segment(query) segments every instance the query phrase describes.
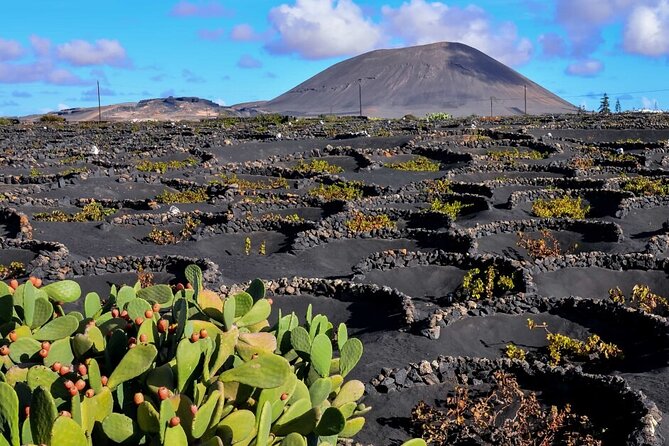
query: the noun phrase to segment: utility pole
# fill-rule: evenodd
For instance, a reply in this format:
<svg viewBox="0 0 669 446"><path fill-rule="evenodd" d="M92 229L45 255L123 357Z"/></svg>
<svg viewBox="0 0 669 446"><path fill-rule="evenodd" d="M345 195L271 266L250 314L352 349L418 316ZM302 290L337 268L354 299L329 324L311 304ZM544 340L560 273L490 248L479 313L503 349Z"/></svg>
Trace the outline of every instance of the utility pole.
<svg viewBox="0 0 669 446"><path fill-rule="evenodd" d="M98 105L98 122L100 125L101 121L101 109L100 90L99 81L95 81L97 82L97 87Z"/></svg>
<svg viewBox="0 0 669 446"><path fill-rule="evenodd" d="M527 115L527 85L524 85L524 114Z"/></svg>
<svg viewBox="0 0 669 446"><path fill-rule="evenodd" d="M493 115L493 99L494 99L491 95L490 100L490 116L492 119Z"/></svg>
<svg viewBox="0 0 669 446"><path fill-rule="evenodd" d="M359 116L361 117L363 116L362 111L362 95L361 80L363 79L359 79Z"/></svg>

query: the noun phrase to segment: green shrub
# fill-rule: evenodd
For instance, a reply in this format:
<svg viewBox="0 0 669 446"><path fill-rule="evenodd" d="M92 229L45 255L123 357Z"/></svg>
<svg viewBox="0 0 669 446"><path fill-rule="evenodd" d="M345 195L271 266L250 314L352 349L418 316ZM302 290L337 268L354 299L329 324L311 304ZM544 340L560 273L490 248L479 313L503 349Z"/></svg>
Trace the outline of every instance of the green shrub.
<svg viewBox="0 0 669 446"><path fill-rule="evenodd" d="M318 159L313 159L309 162L302 160L300 160L295 167L295 171L305 174L318 174L320 173L335 174L344 172L344 169L339 166L330 163L326 160Z"/></svg>
<svg viewBox="0 0 669 446"><path fill-rule="evenodd" d="M75 222L98 221L102 221L107 217L115 213L117 209L111 208L106 208L100 203L93 201L84 206L78 213L72 214L68 214L59 210L55 210L50 212L38 213L33 214L33 219L36 221L53 222Z"/></svg>
<svg viewBox="0 0 669 446"><path fill-rule="evenodd" d="M438 172L440 169L440 163L429 159L422 156L416 158L408 161L396 163L386 163L385 167L392 169L404 171L425 172Z"/></svg>
<svg viewBox="0 0 669 446"><path fill-rule="evenodd" d="M439 112L434 112L436 113L431 113L426 115L426 119L433 121L447 120L452 118L452 117L449 113Z"/></svg>
<svg viewBox="0 0 669 446"><path fill-rule="evenodd" d="M483 298L492 299L493 297L500 296L507 292L512 291L515 287L513 277L501 274L495 266L491 265L484 271L478 268L474 268L468 271L463 278L461 289L465 293L466 297L478 300Z"/></svg>
<svg viewBox="0 0 669 446"><path fill-rule="evenodd" d="M522 159L537 160L544 159L545 155L538 151L534 150L527 150L521 151L517 148L511 148L513 149L494 151L488 151L485 155L494 161L502 161L507 162Z"/></svg>
<svg viewBox="0 0 669 446"><path fill-rule="evenodd" d="M338 182L330 185L319 184L316 188L312 189L308 192L309 196L318 197L325 201L340 200L348 201L358 199L363 197L362 183L358 182Z"/></svg>
<svg viewBox="0 0 669 446"><path fill-rule="evenodd" d="M385 214L373 215L368 215L358 211L354 213L353 217L345 222L346 227L351 231L357 233L374 231L372 230L389 229L393 228L397 225L391 220L389 216Z"/></svg>
<svg viewBox="0 0 669 446"><path fill-rule="evenodd" d="M24 263L19 261L12 261L8 266L3 264L0 265L0 280L4 280L17 278L26 275L26 269Z"/></svg>
<svg viewBox="0 0 669 446"><path fill-rule="evenodd" d="M454 221L460 214L462 210L471 207L472 205L463 203L459 201L448 202L444 202L438 199L434 199L431 203L429 211L444 214L448 216Z"/></svg>
<svg viewBox="0 0 669 446"><path fill-rule="evenodd" d="M197 203L207 201L209 198L206 187L196 187L182 191L172 192L165 190L156 197L156 202L166 204L189 203Z"/></svg>
<svg viewBox="0 0 669 446"><path fill-rule="evenodd" d="M532 203L532 213L536 216L542 218L561 218L584 219L590 210L590 206L584 204L581 197L573 198L564 195L564 197L551 199L538 199Z"/></svg>
<svg viewBox="0 0 669 446"><path fill-rule="evenodd" d="M13 120L9 118L4 117L0 117L0 126L4 126L11 125L13 124Z"/></svg>
<svg viewBox="0 0 669 446"><path fill-rule="evenodd" d="M313 315L310 307L303 325L295 314L283 315L272 328L267 321L272 312L272 301L266 298L264 282L255 279L247 290L224 298L203 287L201 270L193 265L186 268L189 290L180 285L176 293L167 285L112 287L109 298L103 300L95 293L87 293L81 306L83 313L65 311L60 303L76 303L81 297L80 285L70 279L37 288L30 283L20 284L14 292L0 281L1 300L14 306L14 316L4 316L6 337L0 343L2 378L0 385L0 412L4 444L143 444L166 445L207 444L306 445L308 437L315 442L336 444L339 438L352 438L363 426L369 408L359 402L364 392L363 382L345 379L362 357L363 347L359 339L349 338L345 324L336 327L323 315Z"/></svg>
<svg viewBox="0 0 669 446"><path fill-rule="evenodd" d="M452 187L452 181L447 179L441 179L429 180L424 183L424 187L428 194L449 194L453 192Z"/></svg>
<svg viewBox="0 0 669 446"><path fill-rule="evenodd" d="M289 183L286 179L281 177L273 179L260 180L249 180L241 179L235 174L228 175L226 174L218 175L218 179L214 180L210 184L216 184L231 185L236 184L240 190L252 190L275 189L285 189L289 187Z"/></svg>
<svg viewBox="0 0 669 446"><path fill-rule="evenodd" d="M197 165L198 161L194 158L190 157L184 160L158 161L144 160L136 164L136 169L141 172L154 172L163 174L171 170L178 170Z"/></svg>
<svg viewBox="0 0 669 446"><path fill-rule="evenodd" d="M631 192L638 196L665 196L669 195L669 181L665 179L653 179L645 177L637 177L623 181L620 186L622 190Z"/></svg>
<svg viewBox="0 0 669 446"><path fill-rule="evenodd" d="M65 118L55 114L45 114L40 117L39 121L43 123L63 123L67 120Z"/></svg>

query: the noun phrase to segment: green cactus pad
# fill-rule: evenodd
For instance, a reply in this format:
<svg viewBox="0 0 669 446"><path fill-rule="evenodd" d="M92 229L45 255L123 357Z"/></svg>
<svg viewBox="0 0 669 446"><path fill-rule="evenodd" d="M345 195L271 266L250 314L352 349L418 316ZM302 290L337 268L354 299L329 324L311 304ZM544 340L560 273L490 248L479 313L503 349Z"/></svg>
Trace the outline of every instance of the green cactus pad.
<svg viewBox="0 0 669 446"><path fill-rule="evenodd" d="M140 289L137 293L137 297L145 300L151 302L157 303L164 307L171 307L174 297L174 295L170 286L166 284L158 284L146 288Z"/></svg>
<svg viewBox="0 0 669 446"><path fill-rule="evenodd" d="M91 359L88 365L88 379L89 385L94 391L96 395L100 393L102 389L101 378L101 374L100 370L99 365L96 359Z"/></svg>
<svg viewBox="0 0 669 446"><path fill-rule="evenodd" d="M358 434L363 427L365 423L365 419L362 417L351 418L351 419L347 420L344 428L338 435L343 438L351 438Z"/></svg>
<svg viewBox="0 0 669 446"><path fill-rule="evenodd" d="M346 421L342 413L336 407L328 407L323 413L315 429L315 433L320 436L332 436L337 435L345 428Z"/></svg>
<svg viewBox="0 0 669 446"><path fill-rule="evenodd" d="M45 298L41 297L36 297L33 304L32 318L31 322L28 322L28 318L25 319L27 324L33 329L41 326L45 324L52 317L53 313L53 307L51 303Z"/></svg>
<svg viewBox="0 0 669 446"><path fill-rule="evenodd" d="M352 380L343 384L336 397L332 404L334 407L338 407L350 402L354 402L359 400L364 394L365 389L364 384L360 381L356 380Z"/></svg>
<svg viewBox="0 0 669 446"><path fill-rule="evenodd" d="M0 433L7 443L16 446L20 445L19 412L19 399L14 389L8 384L4 382L0 382Z"/></svg>
<svg viewBox="0 0 669 446"><path fill-rule="evenodd" d="M241 292L229 297L235 301L235 317L239 318L245 315L250 311L254 304L254 301L251 295L245 292Z"/></svg>
<svg viewBox="0 0 669 446"><path fill-rule="evenodd" d="M227 445L237 443L252 435L255 429L256 419L252 411L242 409L233 412L222 420L217 426L217 434L222 439L223 443Z"/></svg>
<svg viewBox="0 0 669 446"><path fill-rule="evenodd" d="M313 410L310 399L308 397L300 399L289 406L285 413L279 418L273 426L272 431L276 436L285 436L292 432L296 432L302 435L308 435L313 431L317 423L316 409Z"/></svg>
<svg viewBox="0 0 669 446"><path fill-rule="evenodd" d="M160 414L150 402L144 401L137 407L137 422L141 430L148 433L158 433L160 430Z"/></svg>
<svg viewBox="0 0 669 446"><path fill-rule="evenodd" d="M186 387L192 376L199 364L202 356L202 351L198 342L193 343L188 339L184 339L179 342L176 353L177 385L178 391L183 391Z"/></svg>
<svg viewBox="0 0 669 446"><path fill-rule="evenodd" d="M126 303L125 308L131 321L135 321L138 317L144 319L145 317L145 312L152 309L152 305L147 301L143 299L137 298L133 298Z"/></svg>
<svg viewBox="0 0 669 446"><path fill-rule="evenodd" d="M168 363L149 371L146 377L146 385L153 393L157 397L159 387L165 387L170 390L174 390L174 373L170 364Z"/></svg>
<svg viewBox="0 0 669 446"><path fill-rule="evenodd" d="M214 390L209 396L204 404L200 406L194 417L192 425L192 436L197 439L202 437L210 426L215 412L222 399L222 393L218 390Z"/></svg>
<svg viewBox="0 0 669 446"><path fill-rule="evenodd" d="M41 343L32 338L26 337L20 337L16 341L10 345L10 351L9 355L12 361L17 364L20 363L27 362L37 354L41 349Z"/></svg>
<svg viewBox="0 0 669 446"><path fill-rule="evenodd" d="M74 357L69 338L66 338L57 340L51 344L48 354L46 358L44 358L44 363L46 366L50 366L56 362L59 362L63 364L72 364Z"/></svg>
<svg viewBox="0 0 669 446"><path fill-rule="evenodd" d="M181 425L178 425L174 427L168 427L165 433L165 437L164 444L172 446L188 446L189 442L186 433Z"/></svg>
<svg viewBox="0 0 669 446"><path fill-rule="evenodd" d="M13 387L15 386L17 382L27 382L27 376L29 369L27 368L16 366L11 366L5 374L5 381Z"/></svg>
<svg viewBox="0 0 669 446"><path fill-rule="evenodd" d="M344 323L340 323L338 327L337 334L337 338L338 348L340 352L341 352L344 346L348 339L348 331L346 326Z"/></svg>
<svg viewBox="0 0 669 446"><path fill-rule="evenodd" d="M102 421L102 429L107 438L116 443L121 443L128 442L136 435L137 429L135 423L131 418L119 413L111 413Z"/></svg>
<svg viewBox="0 0 669 446"><path fill-rule="evenodd" d="M136 297L136 292L134 288L127 286L122 286L118 291L116 298L116 304L118 308L123 309L128 302Z"/></svg>
<svg viewBox="0 0 669 446"><path fill-rule="evenodd" d="M310 356L313 368L322 377L329 377L330 365L332 358L332 344L330 338L324 334L319 334L314 337L311 347Z"/></svg>
<svg viewBox="0 0 669 446"><path fill-rule="evenodd" d="M290 335L291 345L300 356L304 359L308 359L310 355L311 349L311 339L308 332L303 327L299 326L290 331Z"/></svg>
<svg viewBox="0 0 669 446"><path fill-rule="evenodd" d="M203 290L198 293L197 302L200 307L208 314L217 319L221 317L223 309L223 300L215 292L208 290Z"/></svg>
<svg viewBox="0 0 669 446"><path fill-rule="evenodd" d="M49 368L41 365L36 365L29 368L26 378L26 382L31 390L34 390L41 386L46 389L51 390L55 382L59 379L59 375Z"/></svg>
<svg viewBox="0 0 669 446"><path fill-rule="evenodd" d="M78 423L71 418L62 416L60 416L55 421L51 430L50 436L48 444L62 446L87 446L88 442L84 432Z"/></svg>
<svg viewBox="0 0 669 446"><path fill-rule="evenodd" d="M249 311L244 314L241 318L236 321L236 324L240 327L252 326L266 320L271 313L271 305L267 299L259 299L253 306Z"/></svg>
<svg viewBox="0 0 669 446"><path fill-rule="evenodd" d="M196 285L199 285L201 289L203 282L203 276L201 268L194 264L190 264L185 269L185 276L187 281L195 288Z"/></svg>
<svg viewBox="0 0 669 446"><path fill-rule="evenodd" d="M407 441L401 444L403 445L400 446L427 446L427 443L422 439L418 438L414 438Z"/></svg>
<svg viewBox="0 0 669 446"><path fill-rule="evenodd" d="M319 378L310 386L309 390L312 407L317 407L321 405L325 401L332 390L332 386L331 382L329 378Z"/></svg>
<svg viewBox="0 0 669 446"><path fill-rule="evenodd" d="M356 410L357 406L357 402L349 402L338 407L339 409L347 420L351 417Z"/></svg>
<svg viewBox="0 0 669 446"><path fill-rule="evenodd" d="M255 301L259 300L264 298L266 293L266 288L264 282L260 279L255 278L250 284L246 291L253 299Z"/></svg>
<svg viewBox="0 0 669 446"><path fill-rule="evenodd" d="M94 292L90 292L85 296L84 303L84 314L86 318L90 319L94 319L98 317L102 314L102 307L100 298L98 294Z"/></svg>
<svg viewBox="0 0 669 446"><path fill-rule="evenodd" d="M68 337L77 330L79 326L79 322L75 316L67 315L52 320L35 332L34 338L40 341L52 341Z"/></svg>
<svg viewBox="0 0 669 446"><path fill-rule="evenodd" d="M126 381L134 378L146 372L152 365L157 353L156 347L151 344L144 345L140 344L134 348L129 350L114 370L108 380L108 387L113 390L118 385Z"/></svg>
<svg viewBox="0 0 669 446"><path fill-rule="evenodd" d="M258 419L256 441L256 446L269 446L270 438L270 432L272 425L272 410L271 403L268 401L264 403L260 415Z"/></svg>
<svg viewBox="0 0 669 446"><path fill-rule="evenodd" d="M254 354L265 353L273 353L277 347L277 341L273 334L265 332L259 333L240 333L236 347L239 354L244 360L249 360Z"/></svg>
<svg viewBox="0 0 669 446"><path fill-rule="evenodd" d="M292 371L288 361L282 357L272 354L259 354L257 357L240 365L222 373L218 379L222 382L237 382L254 387L263 388L272 388L280 386L287 381L289 375Z"/></svg>
<svg viewBox="0 0 669 446"><path fill-rule="evenodd" d="M77 358L84 358L88 353L94 346L93 341L87 336L83 334L77 334L71 338L71 344L73 352Z"/></svg>
<svg viewBox="0 0 669 446"><path fill-rule="evenodd" d="M50 444L51 430L58 413L55 402L48 389L39 385L33 392L31 404L30 423L33 440L38 444Z"/></svg>
<svg viewBox="0 0 669 446"><path fill-rule="evenodd" d="M281 440L280 446L307 446L306 438L298 433L293 432L289 434Z"/></svg>
<svg viewBox="0 0 669 446"><path fill-rule="evenodd" d="M363 344L358 338L351 338L346 341L340 351L340 363L339 363L341 375L344 377L355 367L361 358L363 353Z"/></svg>
<svg viewBox="0 0 669 446"><path fill-rule="evenodd" d="M85 432L91 433L97 423L101 423L108 415L112 413L114 405L114 400L110 388L104 387L91 398L85 397L81 403L81 410L82 426Z"/></svg>
<svg viewBox="0 0 669 446"><path fill-rule="evenodd" d="M56 302L63 302L68 303L73 302L79 299L81 295L81 289L79 284L72 280L64 280L52 283L41 288L49 297L52 300Z"/></svg>

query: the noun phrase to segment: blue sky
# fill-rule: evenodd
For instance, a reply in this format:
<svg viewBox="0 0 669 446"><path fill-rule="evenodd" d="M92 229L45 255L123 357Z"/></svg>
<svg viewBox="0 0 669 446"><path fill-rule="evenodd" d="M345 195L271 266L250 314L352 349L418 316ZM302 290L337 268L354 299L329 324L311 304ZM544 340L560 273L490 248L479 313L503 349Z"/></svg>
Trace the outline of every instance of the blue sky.
<svg viewBox="0 0 669 446"><path fill-rule="evenodd" d="M273 98L336 62L368 50L444 41L459 41L478 48L577 105L595 108L603 91L619 101L624 109L656 106L669 110L669 0L497 0L461 1L395 0L235 0L153 0L98 2L75 0L35 0L5 2L0 20L0 116L14 116L64 108L96 105L95 80L101 83L103 103L117 103L164 96L197 96L228 104Z"/></svg>

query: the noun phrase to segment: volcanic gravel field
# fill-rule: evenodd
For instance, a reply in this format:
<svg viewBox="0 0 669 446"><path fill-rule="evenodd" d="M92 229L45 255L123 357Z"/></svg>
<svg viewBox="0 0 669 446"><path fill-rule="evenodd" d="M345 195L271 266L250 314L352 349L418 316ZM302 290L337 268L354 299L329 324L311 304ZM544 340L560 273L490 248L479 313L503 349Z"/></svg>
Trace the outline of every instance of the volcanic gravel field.
<svg viewBox="0 0 669 446"><path fill-rule="evenodd" d="M336 324L343 321L364 344L364 357L350 376L366 383L365 403L373 408L355 441L364 444L399 444L412 437L411 410L420 400L439 406L458 384L485 388L495 370L515 372L522 389L535 391L543 406L571 404L576 413L586 414L603 433L604 444L669 444L669 308L658 308L655 315L639 309L629 298L635 285L647 285L654 294L669 298L669 121L659 116L628 115L607 118L574 116L430 122L423 120L310 119L274 121L270 119L222 120L199 123L23 124L0 126L0 192L5 196L0 211L0 265L21 261L30 275L48 282L73 277L86 292L108 293L110 284L134 284L139 268L153 273L155 283L181 283L184 266L194 262L202 268L207 287L225 296L257 277L264 280L277 308L303 318L309 304ZM573 360L554 367L548 363L546 331L527 328L529 318L551 330L583 341L593 333L621 348L624 358ZM513 288L476 299L463 288L463 279L474 267L483 272L491 267L513 279ZM538 218L532 208L537 199L578 198L591 208L584 219ZM110 210L98 221L54 221L52 210L75 216L93 201ZM520 232L531 238L549 237L558 252L539 257L519 245ZM665 185L665 193L629 190L626 184L635 177ZM358 196L338 200L317 193L333 185L355 189ZM387 218L389 225L357 231L350 224L357 218ZM463 204L463 209L455 219L434 209L434 202ZM504 352L510 343L527 351L528 361L509 360ZM431 171L399 170L408 161L437 166ZM618 286L628 299L625 304L613 302L608 291ZM176 236L169 244L159 244L157 234ZM316 167L325 163L337 167L330 172Z"/></svg>

